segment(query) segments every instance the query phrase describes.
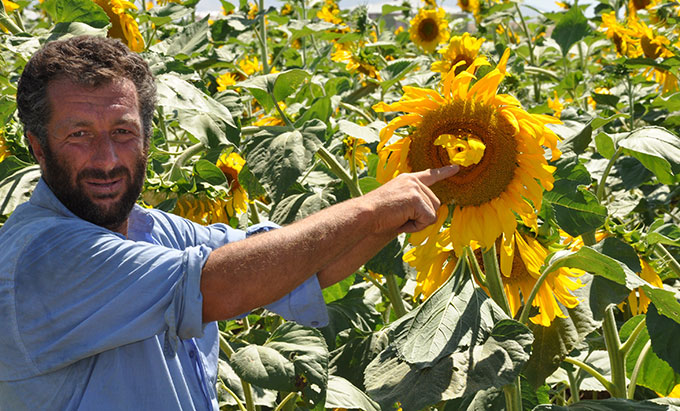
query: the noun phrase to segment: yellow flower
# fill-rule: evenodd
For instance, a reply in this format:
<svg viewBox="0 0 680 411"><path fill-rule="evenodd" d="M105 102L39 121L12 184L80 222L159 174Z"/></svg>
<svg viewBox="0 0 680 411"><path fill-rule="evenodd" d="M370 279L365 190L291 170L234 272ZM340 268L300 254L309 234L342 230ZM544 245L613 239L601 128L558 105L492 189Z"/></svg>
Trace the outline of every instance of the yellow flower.
<svg viewBox="0 0 680 411"><path fill-rule="evenodd" d="M1 134L0 135L0 162L1 162L6 158L12 155L12 154L5 140Z"/></svg>
<svg viewBox="0 0 680 411"><path fill-rule="evenodd" d="M448 31L448 22L446 19L446 12L442 7L435 10L431 9L420 9L415 17L411 20L409 29L410 39L416 44L428 52L432 52L436 49L437 45L448 40L450 35Z"/></svg>
<svg viewBox="0 0 680 411"><path fill-rule="evenodd" d="M569 10L572 6L570 4L563 2L559 1L555 1L555 4L559 7L565 10Z"/></svg>
<svg viewBox="0 0 680 411"><path fill-rule="evenodd" d="M453 36L445 47L438 51L442 56L441 60L433 63L431 67L432 71L438 72L445 74L449 72L451 68L461 61L465 62L456 68L457 72L463 71L472 64L475 59L484 40L483 38L477 39L466 32L461 36ZM484 59L485 57L480 57Z"/></svg>
<svg viewBox="0 0 680 411"><path fill-rule="evenodd" d="M226 202L224 199L208 197L205 193L195 194L186 193L180 196L177 200L173 213L200 224L206 224L223 223L228 224L230 217L226 210Z"/></svg>
<svg viewBox="0 0 680 411"><path fill-rule="evenodd" d="M561 117L561 112L563 111L564 107L557 94L557 91L554 91L554 99L548 98L547 103L550 109L551 108L554 112L554 117L559 118ZM571 99L566 99L565 102L570 102L573 100Z"/></svg>
<svg viewBox="0 0 680 411"><path fill-rule="evenodd" d="M517 231L509 238L504 237L502 244L499 248L502 277L505 293L508 298L513 317L522 305L522 300L528 298L537 280L541 275L540 270L549 252L541 243L531 236L524 235ZM578 278L585 272L577 269L563 267L548 275L540 287L531 305L539 309L539 313L530 320L547 328L556 317L565 318L566 316L562 311L556 301L568 308L572 308L579 304L579 300L571 293L584 285ZM519 252L519 257L515 251L515 247Z"/></svg>
<svg viewBox="0 0 680 411"><path fill-rule="evenodd" d="M458 4L462 11L472 13L476 20L480 20L480 4L479 0L458 0Z"/></svg>
<svg viewBox="0 0 680 411"><path fill-rule="evenodd" d="M391 104L379 103L373 107L376 112L401 111L407 113L396 117L381 130L378 152L377 180L383 183L401 173L445 166L452 163L451 153L443 146L434 143L441 135L448 134L465 141L478 140L485 146L483 157L478 163L462 168L456 175L435 184L431 188L443 203L443 209L453 208L450 230L454 233L448 236L456 253L460 255L463 247L476 240L484 248L490 247L503 232L508 239L513 234L517 225L515 215L519 216L527 226L534 227L536 223L536 210L541 208L543 189L552 190L554 167L548 165L544 155L544 147L551 149L553 161L562 154L556 147L558 136L545 125L560 122L552 116L531 114L525 111L517 99L509 95L497 94L497 89L504 76L509 53L507 49L498 66L472 85L476 63L461 73L455 74L455 67L445 76L441 84L441 92L406 86L401 100ZM400 140L388 145L396 130L406 126L412 126Z"/></svg>
<svg viewBox="0 0 680 411"><path fill-rule="evenodd" d="M252 125L260 127L269 126L280 126L285 125L285 122L280 118L278 114L272 116L268 116L264 113L259 115L257 120L252 123ZM285 102L278 102L279 108L285 112L286 106Z"/></svg>
<svg viewBox="0 0 680 411"><path fill-rule="evenodd" d="M245 60L241 60L238 64L243 73L250 76L258 72L262 71L262 66L259 62L257 56L255 56L251 59L247 58Z"/></svg>
<svg viewBox="0 0 680 411"><path fill-rule="evenodd" d="M217 165L223 172L227 178L227 181L229 185L231 197L226 200L225 206L227 213L231 216L246 211L248 202L248 196L246 190L239 184L238 176L240 172L245 164L245 160L237 152L231 152L229 155L224 154L217 160Z"/></svg>
<svg viewBox="0 0 680 411"><path fill-rule="evenodd" d="M248 13L247 14L249 19L254 19L257 15L259 11L259 7L258 7L257 3L248 3L249 9Z"/></svg>
<svg viewBox="0 0 680 411"><path fill-rule="evenodd" d="M650 302L649 298L641 288L633 289L627 298L628 304L633 315L636 315L646 313ZM659 288L663 288L662 281L652 266L644 259L640 258L641 272L637 274L643 279L652 285ZM618 307L622 309L623 303Z"/></svg>
<svg viewBox="0 0 680 411"><path fill-rule="evenodd" d="M600 31L605 31L607 38L611 39L614 43L619 56L629 56L630 50L634 44L633 35L634 37L634 32L625 26L619 23L616 18L616 14L614 11L602 14L602 23L599 28Z"/></svg>
<svg viewBox="0 0 680 411"><path fill-rule="evenodd" d="M334 46L335 51L331 55L331 59L337 62L346 63L346 70L352 73L358 73L381 81L381 77L376 67L362 57L361 50L362 42L347 42L345 43L335 43Z"/></svg>
<svg viewBox="0 0 680 411"><path fill-rule="evenodd" d="M137 10L137 7L131 2L124 0L94 0L94 2L102 8L107 13L112 25L108 32L108 37L124 40L131 51L140 52L144 50L144 40L141 35L138 25L134 18L126 10Z"/></svg>
<svg viewBox="0 0 680 411"><path fill-rule="evenodd" d="M228 88L226 87L236 84L237 80L235 75L231 73L227 72L219 76L216 80L218 84L217 90L220 91L224 91Z"/></svg>
<svg viewBox="0 0 680 411"><path fill-rule="evenodd" d="M321 10L315 15L320 19L333 24L342 24L342 19L338 17L340 10L338 9L332 9L327 6L323 6Z"/></svg>
<svg viewBox="0 0 680 411"><path fill-rule="evenodd" d="M289 3L285 3L281 10L280 14L283 15L283 16L292 14L294 10L292 5Z"/></svg>
<svg viewBox="0 0 680 411"><path fill-rule="evenodd" d="M645 57L651 59L666 58L673 57L674 53L670 49L671 41L663 35L656 34L653 29L646 25L643 21L631 16L629 19L629 25L638 39L635 43L637 47L629 52L632 57ZM666 94L678 90L678 79L674 74L667 70L655 67L649 67L643 71L643 74L648 80L657 82L663 94Z"/></svg>
<svg viewBox="0 0 680 411"><path fill-rule="evenodd" d="M519 36L509 27L507 29L502 25L499 24L496 29L496 32L500 35L506 35L506 37L509 43L518 44L519 44L520 40Z"/></svg>
<svg viewBox="0 0 680 411"><path fill-rule="evenodd" d="M348 136L343 139L343 143L345 150L344 158L351 162L352 158L352 154L354 153L354 157L355 167L360 170L364 169L368 160L367 156L371 153L370 148L366 146L366 141L360 138L355 138L351 136Z"/></svg>
<svg viewBox="0 0 680 411"><path fill-rule="evenodd" d="M13 2L9 0L2 0L6 13L8 13L8 14L16 10L21 7L18 4Z"/></svg>

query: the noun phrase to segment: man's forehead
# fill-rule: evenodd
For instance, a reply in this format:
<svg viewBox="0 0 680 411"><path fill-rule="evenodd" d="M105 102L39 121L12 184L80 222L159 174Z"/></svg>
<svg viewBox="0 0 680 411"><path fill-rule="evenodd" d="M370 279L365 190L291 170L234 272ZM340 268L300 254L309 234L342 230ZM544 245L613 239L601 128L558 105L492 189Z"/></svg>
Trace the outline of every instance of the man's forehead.
<svg viewBox="0 0 680 411"><path fill-rule="evenodd" d="M66 78L59 78L49 82L47 90L48 98L53 106L61 104L73 104L82 103L98 105L112 105L119 104L128 106L132 105L136 107L139 105L136 87L132 81L126 78L116 78L106 82L94 86L81 84L70 79Z"/></svg>

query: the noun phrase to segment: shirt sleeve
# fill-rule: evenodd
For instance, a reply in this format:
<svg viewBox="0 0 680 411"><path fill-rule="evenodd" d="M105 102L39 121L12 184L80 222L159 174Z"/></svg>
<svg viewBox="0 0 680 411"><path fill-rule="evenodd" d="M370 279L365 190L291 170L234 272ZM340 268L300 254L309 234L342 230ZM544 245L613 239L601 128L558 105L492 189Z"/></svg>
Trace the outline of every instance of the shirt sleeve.
<svg viewBox="0 0 680 411"><path fill-rule="evenodd" d="M263 307L277 314L288 320L294 321L302 325L314 327L323 327L328 325L329 319L328 312L317 276L314 274L299 286L289 293L278 300ZM258 224L251 227L246 231L246 236L250 236L269 231L280 227L274 223L268 222L269 223Z"/></svg>
<svg viewBox="0 0 680 411"><path fill-rule="evenodd" d="M118 234L86 222L74 222L70 219L64 223L51 226L29 241L16 261L15 292L17 334L26 355L38 372L49 372L100 352L151 337L165 331L171 345L178 338L188 338L202 335L202 296L200 292L200 278L201 270L211 250L205 246L195 246L180 250L152 244L127 240Z"/></svg>

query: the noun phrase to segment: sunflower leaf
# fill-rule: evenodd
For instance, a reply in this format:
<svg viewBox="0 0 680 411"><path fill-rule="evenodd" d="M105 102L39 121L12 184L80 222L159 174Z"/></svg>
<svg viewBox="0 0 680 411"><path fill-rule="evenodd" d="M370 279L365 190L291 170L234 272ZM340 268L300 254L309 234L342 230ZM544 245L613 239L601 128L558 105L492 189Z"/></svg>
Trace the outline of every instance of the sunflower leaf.
<svg viewBox="0 0 680 411"><path fill-rule="evenodd" d="M359 409L369 411L379 411L380 409L377 403L374 401L350 382L342 377L330 375L328 382L328 388L325 406L326 409L331 408L336 409L340 408L345 409Z"/></svg>
<svg viewBox="0 0 680 411"><path fill-rule="evenodd" d="M533 409L533 411L615 411L664 411L672 409L667 405L659 404L649 401L639 401L617 398L610 398L602 400L592 400L578 401L578 403L567 407L550 404L551 405L542 404Z"/></svg>
<svg viewBox="0 0 680 411"><path fill-rule="evenodd" d="M658 244L656 243L678 246L680 246L680 228L678 225L671 223L666 223L661 219L657 219L650 227L647 236L647 242L650 244Z"/></svg>
<svg viewBox="0 0 680 411"><path fill-rule="evenodd" d="M660 182L664 184L671 184L680 181L680 138L666 129L661 127L644 127L633 131L624 138L617 142L619 146L623 148L624 153L636 158L648 169L653 172Z"/></svg>
<svg viewBox="0 0 680 411"><path fill-rule="evenodd" d="M675 342L680 340L680 324L665 316L660 314L654 304L650 304L647 312L646 323L654 353L669 364L677 374L680 374L680 352L675 345Z"/></svg>
<svg viewBox="0 0 680 411"><path fill-rule="evenodd" d="M93 1L89 0L56 0L54 7L54 13L53 17L56 23L66 23L79 22L87 24L95 28L101 29L106 27L110 23L109 18L104 10Z"/></svg>
<svg viewBox="0 0 680 411"><path fill-rule="evenodd" d="M558 44L562 52L563 57L566 57L572 45L579 41L588 35L591 31L587 18L584 16L579 7L571 7L568 11L561 16L554 29L551 36Z"/></svg>

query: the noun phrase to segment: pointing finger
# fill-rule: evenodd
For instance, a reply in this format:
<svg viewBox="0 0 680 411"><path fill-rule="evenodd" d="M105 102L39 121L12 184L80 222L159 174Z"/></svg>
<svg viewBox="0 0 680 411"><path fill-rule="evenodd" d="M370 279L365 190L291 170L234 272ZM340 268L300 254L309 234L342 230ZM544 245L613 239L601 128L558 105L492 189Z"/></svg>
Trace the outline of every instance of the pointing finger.
<svg viewBox="0 0 680 411"><path fill-rule="evenodd" d="M459 170L459 166L454 164L434 169L429 169L414 173L414 174L424 185L430 186L435 183L450 177L456 174Z"/></svg>

